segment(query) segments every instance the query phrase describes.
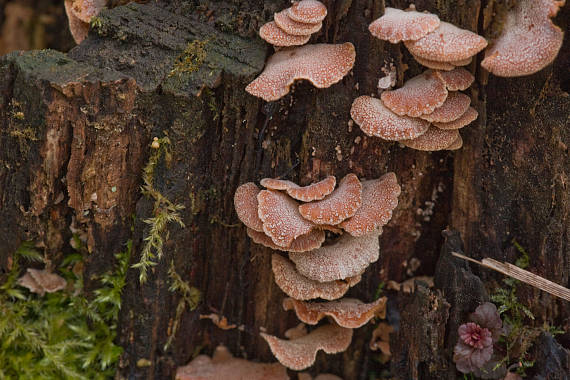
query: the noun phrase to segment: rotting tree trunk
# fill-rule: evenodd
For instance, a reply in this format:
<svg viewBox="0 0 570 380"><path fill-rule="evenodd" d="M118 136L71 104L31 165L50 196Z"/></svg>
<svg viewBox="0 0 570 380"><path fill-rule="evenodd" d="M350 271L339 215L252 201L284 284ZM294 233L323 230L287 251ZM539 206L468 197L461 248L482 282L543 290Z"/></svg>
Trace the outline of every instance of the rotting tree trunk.
<svg viewBox="0 0 570 380"><path fill-rule="evenodd" d="M159 161L152 175L155 188L173 203L186 206L181 213L185 228L169 223L164 257L141 286L137 270L130 270L123 300L119 341L125 350L118 373L129 378L168 378L201 347L206 353L222 342L236 355L264 361L274 360L258 332L262 328L278 336L298 322L281 308L282 293L274 283L270 267L270 250L250 243L233 210L233 194L239 183L282 175L305 184L331 174L341 177L350 172L370 179L394 170L402 186L399 205L381 237L381 259L366 271L362 282L349 293L369 302L381 281L407 279L407 262L414 257L423 263L416 274L433 275L443 240L440 233L448 224L460 230L468 256L515 260L513 238L529 252L531 270L567 287L570 273L568 175L570 52L567 39L556 62L538 74L523 78L487 78L474 63L470 68L478 77L469 92L481 117L462 132L465 143L460 152L420 152L364 136L357 126L348 127L350 104L358 95L375 93L381 66L391 61L398 70L399 82L416 74L422 70L404 49L372 38L366 26L382 12L384 5L406 8L407 1L324 1L330 13L314 41L333 43L349 41L356 46L357 60L353 73L329 89L319 90L301 82L283 99L269 105L245 93L244 88L260 71L271 49L253 35L260 25L288 5L286 1L193 2L180 0L127 5L103 12L89 38L67 55L51 51L8 54L0 62L0 266L4 271L14 251L24 239L41 243L52 260L57 261L62 252L69 251L70 225L87 232L86 278L107 270L114 255L132 238L136 263L149 227L142 221L153 216L153 200L141 195L141 173L151 153L151 138L169 136L172 159ZM411 328L396 335L394 350L396 376L420 378L455 378L449 351L458 321L470 311L448 287L440 284L442 292L423 289L411 299L392 293L395 314L401 312L401 325ZM347 379L367 378L376 365L367 346L372 326L357 329L349 351L331 357L320 354L313 372L333 372ZM442 19L483 34L483 27L494 24L483 18L486 1L415 1L417 9L438 13ZM172 261L181 277L203 294L199 308L183 312L172 347L165 351L180 296L169 291L168 269ZM570 328L570 305L524 286L524 299L539 319ZM223 331L198 315L216 312L243 328ZM176 64L186 48L194 66L178 71ZM555 21L566 30L570 14L568 4ZM479 268L472 269L486 280L501 279ZM136 366L140 359L147 359L151 366ZM437 339L425 342L424 330ZM569 347L568 333L560 339ZM498 10L502 2L488 2Z"/></svg>

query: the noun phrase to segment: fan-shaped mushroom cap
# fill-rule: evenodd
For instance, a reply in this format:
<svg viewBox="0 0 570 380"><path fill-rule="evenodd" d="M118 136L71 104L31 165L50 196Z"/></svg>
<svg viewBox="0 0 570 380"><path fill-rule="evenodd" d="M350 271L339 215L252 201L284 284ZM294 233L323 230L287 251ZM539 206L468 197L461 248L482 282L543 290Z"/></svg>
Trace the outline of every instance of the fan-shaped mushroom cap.
<svg viewBox="0 0 570 380"><path fill-rule="evenodd" d="M317 281L324 282L344 279L355 276L361 273L373 262L377 261L379 257L379 251L378 230L358 238L347 234L342 235L337 242L331 245L322 247L311 252L297 253L290 252L289 257L296 265L297 271L304 276Z"/></svg>
<svg viewBox="0 0 570 380"><path fill-rule="evenodd" d="M446 87L449 91L453 91L464 90L470 87L473 82L475 78L470 72L463 68L457 68L451 71L440 71L436 72L441 79L444 83Z"/></svg>
<svg viewBox="0 0 570 380"><path fill-rule="evenodd" d="M416 56L412 55L416 61L422 65L427 67L431 69L441 70L448 71L453 70L456 66L448 62L439 62L421 58L421 57Z"/></svg>
<svg viewBox="0 0 570 380"><path fill-rule="evenodd" d="M468 110L471 100L468 95L458 92L450 92L446 100L441 107L436 108L431 114L421 115L420 118L431 122L444 123L448 123L458 119Z"/></svg>
<svg viewBox="0 0 570 380"><path fill-rule="evenodd" d="M320 282L306 278L297 272L293 264L285 258L277 254L272 254L272 269L274 274L275 282L284 293L293 298L300 300L308 300L318 298L329 300L334 300L340 298L347 292L349 288L357 284L361 278L360 274L354 277L348 278L344 281L340 281Z"/></svg>
<svg viewBox="0 0 570 380"><path fill-rule="evenodd" d="M478 112L472 107L468 107L467 111L457 119L449 122L435 122L432 124L438 128L446 130L457 129L463 128L478 118Z"/></svg>
<svg viewBox="0 0 570 380"><path fill-rule="evenodd" d="M77 18L83 22L88 23L90 22L92 17L96 16L106 5L106 0L72 0L72 4L71 9L74 14Z"/></svg>
<svg viewBox="0 0 570 380"><path fill-rule="evenodd" d="M65 0L64 5L66 13L68 20L70 31L75 42L79 44L87 37L89 29L89 23L81 21L75 14L72 9L73 5L73 0Z"/></svg>
<svg viewBox="0 0 570 380"><path fill-rule="evenodd" d="M288 10L284 10L274 14L274 20L278 27L282 29L285 32L291 35L301 36L305 36L310 35L319 31L322 26L322 22L310 23L299 22L294 20L290 18Z"/></svg>
<svg viewBox="0 0 570 380"><path fill-rule="evenodd" d="M272 190L263 190L258 193L257 199L258 201L258 214L263 223L263 230L273 241L277 245L283 247L289 247L294 240L300 236L308 233L315 225L302 217L298 209L298 203L286 195L280 192Z"/></svg>
<svg viewBox="0 0 570 380"><path fill-rule="evenodd" d="M258 214L258 202L257 197L260 191L260 190L252 181L238 186L234 195L234 205L238 218L249 228L261 232L263 231L263 223Z"/></svg>
<svg viewBox="0 0 570 380"><path fill-rule="evenodd" d="M400 116L394 113L383 104L381 100L368 96L360 96L354 100L350 112L352 117L366 135L379 137L388 140L393 140L409 139L417 137L425 132L429 127L429 123L422 120L405 116Z"/></svg>
<svg viewBox="0 0 570 380"><path fill-rule="evenodd" d="M27 273L18 279L17 283L21 286L25 287L32 292L43 296L45 292L52 293L64 289L67 285L66 280L60 276L45 269L40 270L31 268L27 268Z"/></svg>
<svg viewBox="0 0 570 380"><path fill-rule="evenodd" d="M463 144L463 141L461 135L458 135L457 139L449 146L445 149L448 150L457 150L461 148Z"/></svg>
<svg viewBox="0 0 570 380"><path fill-rule="evenodd" d="M283 340L271 335L259 333L268 343L273 354L282 365L294 370L301 370L311 366L314 362L318 351L321 350L331 354L345 351L351 343L353 330L341 327L334 324L328 324L314 330L307 335L302 337L290 340Z"/></svg>
<svg viewBox="0 0 570 380"><path fill-rule="evenodd" d="M260 37L269 43L275 46L288 46L303 45L309 41L311 35L292 35L287 33L283 30L277 26L277 24L273 21L272 21L265 24L260 28L259 33Z"/></svg>
<svg viewBox="0 0 570 380"><path fill-rule="evenodd" d="M370 33L378 39L390 41L392 43L397 43L403 40L416 40L421 38L433 31L439 26L440 21L437 15L426 13L422 13L415 11L405 11L398 9L386 7L384 15L373 22L369 26Z"/></svg>
<svg viewBox="0 0 570 380"><path fill-rule="evenodd" d="M400 142L406 146L414 149L426 151L435 151L445 149L453 143L454 143L459 134L457 130L445 130L432 126L431 126L426 133L414 139L408 140L401 140Z"/></svg>
<svg viewBox="0 0 570 380"><path fill-rule="evenodd" d="M552 23L550 17L554 17L565 1L541 0L520 0L513 10L509 12L501 35L485 53L485 57L481 63L482 67L498 76L509 77L530 75L544 68L555 59L562 45L563 39L563 33L561 29Z"/></svg>
<svg viewBox="0 0 570 380"><path fill-rule="evenodd" d="M340 81L353 67L355 60L355 49L351 43L335 44L313 44L279 51L270 57L263 72L252 82L246 87L246 91L255 96L260 97L267 101L277 100L289 92L289 88L295 80L302 79L308 80L315 86L319 88L326 88Z"/></svg>
<svg viewBox="0 0 570 380"><path fill-rule="evenodd" d="M361 200L362 186L356 175L351 173L345 176L340 182L338 188L322 200L300 205L299 210L300 214L306 219L318 224L322 224L335 225L352 216L356 213L361 204Z"/></svg>
<svg viewBox="0 0 570 380"><path fill-rule="evenodd" d="M337 301L327 302L305 302L289 298L283 299L283 308L286 310L294 310L299 320L311 325L316 325L320 320L326 316L332 317L336 323L340 326L348 328L358 328L366 324L373 316L385 317L387 297L383 297L367 305L358 299L346 298Z"/></svg>
<svg viewBox="0 0 570 380"><path fill-rule="evenodd" d="M278 363L257 363L238 358L234 358L225 346L218 346L215 351L211 359L205 355L200 355L193 359L190 363L185 366L177 368L175 380L208 380L231 379L266 380L267 379L284 380L288 380L289 378L285 367Z"/></svg>
<svg viewBox="0 0 570 380"><path fill-rule="evenodd" d="M304 252L319 248L325 240L325 235L324 230L314 229L309 232L294 239L290 246L286 248L276 245L270 237L263 232L259 232L247 227L247 235L256 243L275 250L298 252Z"/></svg>
<svg viewBox="0 0 570 380"><path fill-rule="evenodd" d="M474 57L469 57L467 58L462 60L450 61L450 63L456 66L463 66L467 65L472 62L473 58Z"/></svg>
<svg viewBox="0 0 570 380"><path fill-rule="evenodd" d="M487 46L487 41L482 37L470 31L456 27L452 24L442 21L437 29L423 37L415 41L404 41L405 45L413 55L429 60L447 62L466 59L476 54Z"/></svg>
<svg viewBox="0 0 570 380"><path fill-rule="evenodd" d="M433 112L434 109L441 106L447 97L448 92L444 83L437 73L429 70L421 74L412 78L405 83L403 87L395 90L385 91L381 94L381 99L385 106L398 115L405 115L415 117Z"/></svg>
<svg viewBox="0 0 570 380"><path fill-rule="evenodd" d="M384 225L392 218L392 210L398 205L398 197L401 192L395 173L391 172L375 180L362 181L362 206L354 216L339 225L353 236L362 236L372 232Z"/></svg>
<svg viewBox="0 0 570 380"><path fill-rule="evenodd" d="M277 190L286 190L289 195L293 198L304 202L308 202L316 200L321 200L334 190L336 183L336 178L333 176L329 176L321 181L302 187L291 181L267 178L262 179L260 183L267 188Z"/></svg>
<svg viewBox="0 0 570 380"><path fill-rule="evenodd" d="M323 21L327 14L327 9L325 5L318 1L314 0L302 0L294 3L291 7L287 9L289 17L293 20L303 23L317 23Z"/></svg>

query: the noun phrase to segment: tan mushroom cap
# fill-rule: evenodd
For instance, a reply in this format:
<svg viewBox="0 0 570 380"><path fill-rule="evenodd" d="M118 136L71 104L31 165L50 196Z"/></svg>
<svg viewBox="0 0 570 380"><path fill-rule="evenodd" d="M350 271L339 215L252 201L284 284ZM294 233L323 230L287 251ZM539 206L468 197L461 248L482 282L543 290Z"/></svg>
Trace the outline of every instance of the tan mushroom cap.
<svg viewBox="0 0 570 380"><path fill-rule="evenodd" d="M273 241L277 245L281 247L289 247L295 239L302 235L307 234L315 225L302 217L298 210L298 203L285 194L272 190L263 190L258 193L258 214L263 223L263 230Z"/></svg>
<svg viewBox="0 0 570 380"><path fill-rule="evenodd" d="M409 139L417 137L425 132L429 127L429 123L422 120L405 116L400 116L394 113L384 105L380 99L375 98L368 96L360 96L353 101L350 113L352 118L365 134L369 136L375 136L387 140L395 141L403 139Z"/></svg>
<svg viewBox="0 0 570 380"><path fill-rule="evenodd" d="M27 268L27 273L18 279L17 284L31 290L29 291L43 296L45 292L52 293L64 289L67 285L66 280L60 276L45 269L40 270L31 268Z"/></svg>
<svg viewBox="0 0 570 380"><path fill-rule="evenodd" d="M72 0L71 10L77 18L83 22L88 23L91 21L91 18L99 14L106 4L106 0Z"/></svg>
<svg viewBox="0 0 570 380"><path fill-rule="evenodd" d="M454 69L456 65L454 65L449 62L443 62L433 61L416 56L412 55L416 61L422 65L427 67L431 69L450 71Z"/></svg>
<svg viewBox="0 0 570 380"><path fill-rule="evenodd" d="M292 187L298 186L297 184L291 181L287 180L278 179L270 178L263 178L260 182L261 185L268 189L277 190L286 190Z"/></svg>
<svg viewBox="0 0 570 380"><path fill-rule="evenodd" d="M398 115L405 115L415 117L433 112L434 109L441 106L447 97L448 92L444 83L439 75L433 71L429 70L417 76L416 76L405 82L404 86L398 89L389 91L384 91L381 95L381 99L385 106Z"/></svg>
<svg viewBox="0 0 570 380"><path fill-rule="evenodd" d="M263 231L263 223L258 214L258 202L257 197L260 191L260 190L252 181L238 186L234 195L234 205L238 218L249 228L261 232Z"/></svg>
<svg viewBox="0 0 570 380"><path fill-rule="evenodd" d="M394 8L386 7L384 15L371 23L369 26L370 33L378 39L390 41L392 43L397 43L404 40L416 40L421 38L433 31L439 26L440 21L437 15L426 13L422 13L415 11L405 11Z"/></svg>
<svg viewBox="0 0 570 380"><path fill-rule="evenodd" d="M288 10L284 10L274 14L274 20L278 27L282 29L286 33L297 36L305 36L310 35L319 31L322 26L322 22L310 23L299 22L294 20L290 18Z"/></svg>
<svg viewBox="0 0 570 380"><path fill-rule="evenodd" d="M341 223L340 226L346 231L354 236L362 236L370 233L388 223L392 216L392 210L398 205L398 197L401 192L401 188L398 183L395 173L390 172L375 180L362 181L362 206L353 217Z"/></svg>
<svg viewBox="0 0 570 380"><path fill-rule="evenodd" d="M431 122L444 123L448 123L461 118L469 108L471 101L470 97L462 93L453 91L455 92L450 92L446 100L441 107L436 108L431 114L421 115L420 118Z"/></svg>
<svg viewBox="0 0 570 380"><path fill-rule="evenodd" d="M274 101L287 94L291 85L295 80L304 79L308 80L318 88L327 88L340 81L353 67L356 56L354 46L350 43L342 44L313 44L295 48L281 50L270 57L263 72L252 82L246 87L246 91L255 96L260 97L267 101Z"/></svg>
<svg viewBox="0 0 570 380"><path fill-rule="evenodd" d="M437 71L436 73L441 79L444 83L447 89L451 91L465 90L471 86L474 81L474 76L470 72L463 68L457 68L451 71Z"/></svg>
<svg viewBox="0 0 570 380"><path fill-rule="evenodd" d="M435 122L432 124L438 128L446 130L459 129L464 127L476 120L478 116L478 112L472 107L468 107L465 113L455 120L448 122Z"/></svg>
<svg viewBox="0 0 570 380"><path fill-rule="evenodd" d="M411 53L415 56L434 61L448 62L466 59L476 54L482 50L487 46L487 41L482 37L470 31L456 27L452 24L445 22L441 22L438 28L420 39L413 41L404 41L405 45Z"/></svg>
<svg viewBox="0 0 570 380"><path fill-rule="evenodd" d="M326 6L322 3L318 1L314 0L301 0L303 1L294 2L292 6L287 9L289 17L293 20L298 22L305 23L315 23L322 22L325 18L327 14L327 10Z"/></svg>
<svg viewBox="0 0 570 380"><path fill-rule="evenodd" d="M453 143L454 143L459 135L458 131L455 129L446 130L431 126L426 133L415 139L407 140L401 140L400 142L406 146L417 150L430 151L436 151L445 149Z"/></svg>
<svg viewBox="0 0 570 380"><path fill-rule="evenodd" d="M497 76L510 77L530 75L542 69L554 61L563 43L563 33L561 29L552 23L551 17L555 16L559 8L564 5L564 1L542 0L520 0L514 9L509 12L501 35L485 53L485 57L481 63L481 66Z"/></svg>
<svg viewBox="0 0 570 380"><path fill-rule="evenodd" d="M262 179L260 183L267 188L277 190L286 190L289 195L293 198L305 202L310 202L316 200L320 200L324 198L334 190L336 183L336 178L333 176L327 176L325 179L307 186L302 187L291 181L285 180L266 178Z"/></svg>
<svg viewBox="0 0 570 380"><path fill-rule="evenodd" d="M379 251L378 230L358 238L347 234L342 235L337 242L331 245L325 246L310 252L298 253L290 252L289 257L295 264L297 270L301 275L320 282L325 282L344 279L355 276L361 273L373 262L377 261L379 257Z"/></svg>
<svg viewBox="0 0 570 380"><path fill-rule="evenodd" d="M269 43L275 46L285 47L288 46L304 45L308 42L310 38L310 34L301 36L288 34L283 30L277 26L277 24L273 21L272 21L265 24L260 28L259 33L260 37Z"/></svg>
<svg viewBox="0 0 570 380"><path fill-rule="evenodd" d="M270 237L263 232L259 232L247 227L247 235L256 243L275 250L298 252L304 252L313 250L319 248L325 240L325 232L322 230L314 229L309 232L294 239L290 246L286 248L276 245Z"/></svg>
<svg viewBox="0 0 570 380"><path fill-rule="evenodd" d="M338 188L322 200L312 202L300 205L299 210L300 214L306 219L316 224L336 225L355 214L361 204L362 186L357 176L351 173L345 176L340 182Z"/></svg>
<svg viewBox="0 0 570 380"><path fill-rule="evenodd" d="M284 336L289 339L293 339L301 337L307 335L308 333L307 329L305 324L301 322L296 326L287 330L284 332Z"/></svg>
<svg viewBox="0 0 570 380"><path fill-rule="evenodd" d="M463 66L467 65L472 62L473 58L474 57L468 57L468 58L461 60L451 61L450 63L456 66Z"/></svg>
<svg viewBox="0 0 570 380"><path fill-rule="evenodd" d="M308 300L318 298L329 300L334 300L340 298L347 292L349 288L357 284L361 278L360 274L345 281L317 282L299 274L292 263L284 257L277 254L272 254L272 267L275 281L281 290L290 297L300 300Z"/></svg>
<svg viewBox="0 0 570 380"><path fill-rule="evenodd" d="M351 343L353 330L341 327L334 324L328 324L314 330L307 335L302 337L290 340L283 340L271 335L259 333L268 343L273 354L282 365L294 370L301 370L311 366L314 362L318 351L322 350L327 353L332 354L345 351Z"/></svg>
<svg viewBox="0 0 570 380"><path fill-rule="evenodd" d="M70 31L75 42L79 44L87 37L89 29L89 23L81 21L75 14L72 10L73 4L73 0L65 0L64 5L66 13L68 20Z"/></svg>
<svg viewBox="0 0 570 380"><path fill-rule="evenodd" d="M286 310L294 310L298 319L305 323L312 325L316 325L321 319L327 316L331 316L339 326L347 328L358 328L369 322L375 316L385 318L387 297L383 297L373 302L366 304L357 299L345 298L337 301L327 302L305 302L289 298L283 299L283 308Z"/></svg>
<svg viewBox="0 0 570 380"><path fill-rule="evenodd" d="M237 379L260 380L272 379L273 380L289 380L286 368L278 363L263 363L251 362L244 359L234 358L225 346L218 346L215 351L211 359L205 355L200 355L195 358L188 364L182 367L177 367L175 380Z"/></svg>
<svg viewBox="0 0 570 380"><path fill-rule="evenodd" d="M445 149L448 150L456 150L460 149L463 145L463 140L461 136L462 135L458 135L457 139L449 146Z"/></svg>

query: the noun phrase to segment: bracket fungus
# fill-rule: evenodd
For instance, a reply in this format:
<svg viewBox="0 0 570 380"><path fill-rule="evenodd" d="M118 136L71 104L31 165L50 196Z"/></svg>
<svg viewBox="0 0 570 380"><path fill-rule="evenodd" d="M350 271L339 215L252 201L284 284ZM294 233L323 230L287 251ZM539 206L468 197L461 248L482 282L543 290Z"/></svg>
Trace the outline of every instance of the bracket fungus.
<svg viewBox="0 0 570 380"><path fill-rule="evenodd" d="M245 88L251 95L259 97L267 101L275 101L287 94L295 80L305 79L311 82L316 88L327 88L340 81L353 67L356 55L354 47L350 42L340 44L315 44L292 48L284 49L276 53L269 58L263 72Z"/></svg>
<svg viewBox="0 0 570 380"><path fill-rule="evenodd" d="M352 286L356 285L361 279L360 275L355 276L344 281L339 281L319 282L308 278L298 273L293 264L287 259L277 254L272 254L272 268L274 275L275 282L284 293L293 298L299 300L308 300L317 298L321 298L327 300L334 300L343 296L348 290Z"/></svg>
<svg viewBox="0 0 570 380"><path fill-rule="evenodd" d="M266 379L281 380L288 380L289 378L285 367L278 363L261 363L251 362L244 359L234 358L225 346L218 346L211 358L205 355L200 355L195 358L187 365L177 368L175 380L216 380L223 379L262 380Z"/></svg>
<svg viewBox="0 0 570 380"><path fill-rule="evenodd" d="M318 224L335 225L354 215L361 205L361 200L362 186L358 178L355 174L347 174L340 182L338 188L325 198L321 200L303 204L299 206L299 212L304 218Z"/></svg>
<svg viewBox="0 0 570 380"><path fill-rule="evenodd" d="M400 142L406 146L417 150L434 151L446 149L450 146L455 143L459 135L457 129L441 129L434 126L431 126L426 133L417 138L409 140L401 140Z"/></svg>
<svg viewBox="0 0 570 380"><path fill-rule="evenodd" d="M304 252L319 248L325 240L325 231L318 229L314 229L307 233L300 236L293 240L289 247L283 247L279 246L273 242L272 238L267 235L263 232L257 231L247 227L247 235L256 243L275 250L295 252Z"/></svg>
<svg viewBox="0 0 570 380"><path fill-rule="evenodd" d="M431 114L421 115L420 118L430 122L447 123L459 119L469 108L471 100L468 96L462 93L454 91L455 92L450 92L446 100L443 105L435 109Z"/></svg>
<svg viewBox="0 0 570 380"><path fill-rule="evenodd" d="M239 186L234 195L234 206L239 219L249 228L259 232L263 231L263 223L258 214L258 203L257 196L261 190L253 183L249 182Z"/></svg>
<svg viewBox="0 0 570 380"><path fill-rule="evenodd" d="M259 33L260 37L271 44L275 46L284 47L288 46L303 45L308 42L310 38L310 34L306 35L293 35L286 32L282 29L273 21L265 24L260 28Z"/></svg>
<svg viewBox="0 0 570 380"><path fill-rule="evenodd" d="M375 301L367 304L357 299L345 298L337 301L327 302L305 302L290 298L283 299L283 308L286 310L294 310L299 320L310 325L315 325L322 319L328 316L332 318L339 326L347 328L357 328L361 327L367 323L375 316L385 319L387 297L382 297Z"/></svg>
<svg viewBox="0 0 570 380"><path fill-rule="evenodd" d="M17 284L28 289L33 293L43 296L46 292L51 293L64 289L67 285L66 280L60 276L45 269L41 270L30 268L28 268L26 274L25 274L17 280Z"/></svg>
<svg viewBox="0 0 570 380"><path fill-rule="evenodd" d="M513 10L509 11L500 36L486 51L481 66L495 75L505 77L513 77L529 75L541 70L552 62L556 57L562 45L563 39L563 32L558 26L554 25L551 19L564 4L565 0L519 0Z"/></svg>
<svg viewBox="0 0 570 380"><path fill-rule="evenodd" d="M394 44L403 41L420 39L436 29L441 24L438 16L433 14L418 12L414 10L406 11L394 8L386 7L384 15L372 22L369 26L369 30L372 35L379 39L389 41Z"/></svg>
<svg viewBox="0 0 570 380"><path fill-rule="evenodd" d="M316 0L300 0L302 1L294 2L293 4L288 10L289 16L294 20L299 22L310 23L315 23L320 22L324 20L327 14L327 8L320 2Z"/></svg>
<svg viewBox="0 0 570 380"><path fill-rule="evenodd" d="M462 68L457 68L451 71L438 71L437 74L445 84L447 90L452 91L465 90L471 86L475 79L473 75L468 71Z"/></svg>
<svg viewBox="0 0 570 380"><path fill-rule="evenodd" d="M300 36L310 35L319 31L322 26L322 22L317 22L313 23L294 21L289 15L288 9L274 14L274 20L278 27L282 29L285 32L291 35L302 35Z"/></svg>
<svg viewBox="0 0 570 380"><path fill-rule="evenodd" d="M459 129L464 127L468 125L472 122L476 120L478 116L478 112L472 107L468 107L466 111L458 118L454 120L447 122L438 122L436 121L432 124L437 128L446 130L453 129Z"/></svg>
<svg viewBox="0 0 570 380"><path fill-rule="evenodd" d="M353 333L353 329L344 328L334 324L328 324L318 328L306 335L295 339L288 340L284 340L268 334L263 333L259 334L267 341L274 356L278 359L280 363L289 368L295 370L302 370L312 365L315 361L317 352L320 350L331 354L345 351L351 343Z"/></svg>
<svg viewBox="0 0 570 380"><path fill-rule="evenodd" d="M328 195L334 190L336 183L336 178L333 176L327 176L324 180L302 187L291 181L277 179L265 178L260 181L261 185L269 189L278 190L285 190L290 197L305 202L309 202L322 199Z"/></svg>
<svg viewBox="0 0 570 380"><path fill-rule="evenodd" d="M64 5L69 24L70 29L72 36L77 44L81 43L87 36L91 19L98 14L106 6L106 0L65 0Z"/></svg>

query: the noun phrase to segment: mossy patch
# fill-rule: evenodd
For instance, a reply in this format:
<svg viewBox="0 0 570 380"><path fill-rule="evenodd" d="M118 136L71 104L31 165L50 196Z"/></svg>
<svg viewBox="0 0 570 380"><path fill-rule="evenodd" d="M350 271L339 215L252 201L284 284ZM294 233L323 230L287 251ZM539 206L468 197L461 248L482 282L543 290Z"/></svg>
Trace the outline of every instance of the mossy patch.
<svg viewBox="0 0 570 380"><path fill-rule="evenodd" d="M173 67L168 76L171 77L178 74L185 73L190 73L198 71L206 59L207 56L206 47L208 40L195 40L189 43L182 53L176 59Z"/></svg>

